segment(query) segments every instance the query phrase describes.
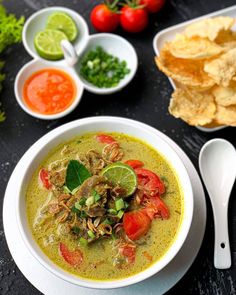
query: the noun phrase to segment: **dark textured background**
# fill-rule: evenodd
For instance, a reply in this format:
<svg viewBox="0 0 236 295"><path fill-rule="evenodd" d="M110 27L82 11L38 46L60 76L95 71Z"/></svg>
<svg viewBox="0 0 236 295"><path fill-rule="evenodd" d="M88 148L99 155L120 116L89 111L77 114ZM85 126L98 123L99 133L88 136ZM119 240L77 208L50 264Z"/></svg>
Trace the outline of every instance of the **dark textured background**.
<svg viewBox="0 0 236 295"><path fill-rule="evenodd" d="M130 41L136 48L139 59L138 73L132 83L120 93L114 95L103 97L85 93L81 103L75 111L64 119L52 121L42 121L32 118L21 110L14 97L13 85L16 74L23 65L31 59L24 49L22 45L16 46L7 52L4 57L6 64L5 68L6 76L5 87L0 97L7 115L7 120L0 127L0 206L2 206L3 198L7 182L15 166L25 151L39 138L50 130L62 124L78 118L90 116L107 115L122 116L142 121L164 132L178 143L189 156L197 168L198 151L207 140L216 137L226 138L236 145L235 129L228 128L213 134L203 133L179 120L175 119L168 114L167 109L172 88L166 77L157 70L153 58L152 39L157 32L170 26L210 12L230 6L235 4L235 0L167 0L167 4L160 14L153 16L149 27L144 33L136 35L128 35L122 32L118 32ZM236 191L234 188L229 208L229 227L232 255L232 269L221 271L215 269L213 265L213 222L210 204L207 197L208 217L205 238L199 254L191 268L184 277L168 294L203 294L225 295L236 294L236 201L235 197ZM0 216L0 295L8 294L13 295L19 294L30 295L40 294L21 274L10 255L4 236L2 221L2 216ZM5 0L4 4L12 12L19 16L23 14L27 17L34 12L47 6L60 5L74 9L83 15L90 25L90 33L95 33L89 22L89 15L92 7L99 1L79 0L24 0L20 1L12 0Z"/></svg>

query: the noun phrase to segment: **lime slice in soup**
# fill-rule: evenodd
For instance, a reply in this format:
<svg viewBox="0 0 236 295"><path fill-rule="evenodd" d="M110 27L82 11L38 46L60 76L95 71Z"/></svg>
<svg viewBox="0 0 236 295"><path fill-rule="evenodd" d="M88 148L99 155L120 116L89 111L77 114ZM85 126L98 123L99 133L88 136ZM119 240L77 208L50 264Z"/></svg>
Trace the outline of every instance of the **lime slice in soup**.
<svg viewBox="0 0 236 295"><path fill-rule="evenodd" d="M135 173L133 169L129 166L125 164L118 162L110 165L109 165L102 170L102 175L108 179L113 185L119 185L125 192L123 196L124 197L131 196L129 195L133 194L137 187L137 178Z"/></svg>
<svg viewBox="0 0 236 295"><path fill-rule="evenodd" d="M62 31L68 37L69 41L73 41L76 39L78 32L76 25L72 18L67 14L65 13L57 12L50 15L47 21L47 24L46 29L50 29Z"/></svg>
<svg viewBox="0 0 236 295"><path fill-rule="evenodd" d="M44 30L46 31L42 31L37 34L34 41L35 47L39 55L44 58L50 60L58 60L63 58L63 52L60 44L62 40L68 40L67 36L62 32L57 30Z"/></svg>

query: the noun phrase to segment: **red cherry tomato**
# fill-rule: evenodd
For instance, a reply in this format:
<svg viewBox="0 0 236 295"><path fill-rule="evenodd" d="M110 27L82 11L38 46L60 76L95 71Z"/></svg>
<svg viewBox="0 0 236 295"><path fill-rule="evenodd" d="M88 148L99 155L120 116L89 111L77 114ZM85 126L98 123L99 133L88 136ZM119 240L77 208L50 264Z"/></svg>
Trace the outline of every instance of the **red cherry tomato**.
<svg viewBox="0 0 236 295"><path fill-rule="evenodd" d="M144 210L151 220L152 220L156 217L160 217L164 219L168 219L170 215L169 210L165 203L164 203L159 196L156 196L148 198L148 202Z"/></svg>
<svg viewBox="0 0 236 295"><path fill-rule="evenodd" d="M125 161L125 163L126 164L133 168L134 169L143 167L144 163L142 161L136 160L129 160Z"/></svg>
<svg viewBox="0 0 236 295"><path fill-rule="evenodd" d="M141 0L140 3L141 4L145 5L145 7L149 14L150 13L156 13L161 10L161 9L164 5L165 4L165 0Z"/></svg>
<svg viewBox="0 0 236 295"><path fill-rule="evenodd" d="M119 252L122 256L126 257L129 263L134 263L135 259L136 246L132 245L127 244L127 245L122 246L119 248Z"/></svg>
<svg viewBox="0 0 236 295"><path fill-rule="evenodd" d="M97 141L101 143L108 144L110 144L116 142L116 141L112 136L104 134L98 134L96 137Z"/></svg>
<svg viewBox="0 0 236 295"><path fill-rule="evenodd" d="M101 32L112 32L116 30L119 24L119 21L120 17L118 13L117 15L117 12L112 10L108 5L104 4L100 4L96 6L95 6L92 11L90 17L91 22L95 29Z"/></svg>
<svg viewBox="0 0 236 295"><path fill-rule="evenodd" d="M83 252L82 254L81 250L77 249L73 251L69 250L69 249L65 244L61 243L59 245L59 251L62 256L66 262L70 264L72 266L76 268L80 266L80 265L83 261Z"/></svg>
<svg viewBox="0 0 236 295"><path fill-rule="evenodd" d="M127 236L132 240L136 240L140 238L147 233L150 227L151 221L151 220L146 213L145 209L139 209L141 210L132 211L125 213L123 218L123 222L124 230Z"/></svg>
<svg viewBox="0 0 236 295"><path fill-rule="evenodd" d="M146 10L144 8L140 7L133 7L126 5L121 9L121 11L120 22L123 29L127 31L127 32L136 33L143 31L147 26L148 24L148 14Z"/></svg>
<svg viewBox="0 0 236 295"><path fill-rule="evenodd" d="M49 174L47 170L43 168L42 168L39 173L39 177L44 187L49 190L51 188L51 184L49 180Z"/></svg>
<svg viewBox="0 0 236 295"><path fill-rule="evenodd" d="M158 194L159 195L163 194L165 192L165 188L164 184L158 176L153 172L147 169L141 168L137 168L136 170L135 168L136 175L137 173L138 181L139 185L143 187L144 193L149 195L153 196Z"/></svg>

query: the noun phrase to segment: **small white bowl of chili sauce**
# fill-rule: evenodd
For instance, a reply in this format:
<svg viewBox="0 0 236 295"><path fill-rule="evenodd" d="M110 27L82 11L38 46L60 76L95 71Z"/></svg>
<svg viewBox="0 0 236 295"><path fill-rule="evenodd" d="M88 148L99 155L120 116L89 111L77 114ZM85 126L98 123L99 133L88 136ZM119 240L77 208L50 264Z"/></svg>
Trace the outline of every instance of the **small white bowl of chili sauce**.
<svg viewBox="0 0 236 295"><path fill-rule="evenodd" d="M84 88L75 71L71 68L60 65L53 65L53 66L40 60L33 60L25 65L19 72L16 78L14 87L16 99L23 110L34 117L47 120L57 119L65 116L74 110L81 100Z"/></svg>

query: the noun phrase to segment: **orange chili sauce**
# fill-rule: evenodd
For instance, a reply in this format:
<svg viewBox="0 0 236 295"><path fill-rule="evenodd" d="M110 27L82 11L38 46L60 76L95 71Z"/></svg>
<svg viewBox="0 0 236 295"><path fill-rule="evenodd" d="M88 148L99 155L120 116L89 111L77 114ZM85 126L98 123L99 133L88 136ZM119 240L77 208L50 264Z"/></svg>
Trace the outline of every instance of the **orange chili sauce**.
<svg viewBox="0 0 236 295"><path fill-rule="evenodd" d="M32 110L39 113L48 115L53 114L59 113L63 111L69 107L73 103L76 93L76 87L74 82L68 74L61 70L48 68L36 72L29 77L26 81L23 88L23 94L24 100L28 107Z"/></svg>

